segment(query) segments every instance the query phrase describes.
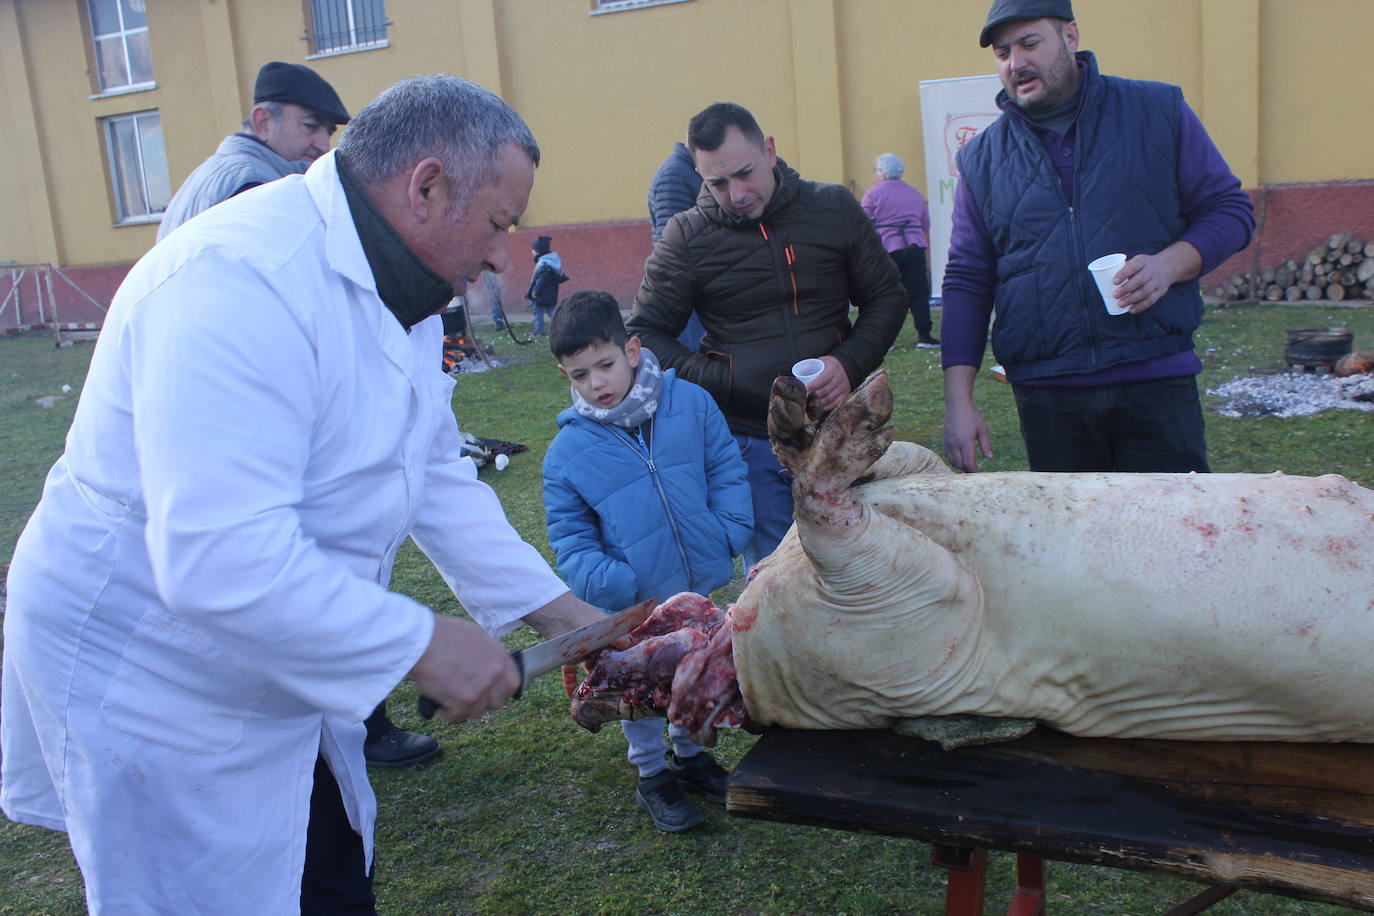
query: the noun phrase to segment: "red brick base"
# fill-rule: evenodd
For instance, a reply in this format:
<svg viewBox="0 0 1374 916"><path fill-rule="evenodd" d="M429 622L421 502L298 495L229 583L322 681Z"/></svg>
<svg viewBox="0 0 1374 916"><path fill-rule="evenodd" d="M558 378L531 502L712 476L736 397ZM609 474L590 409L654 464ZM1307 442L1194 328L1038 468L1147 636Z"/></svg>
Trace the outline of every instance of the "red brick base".
<svg viewBox="0 0 1374 916"><path fill-rule="evenodd" d="M1233 275L1254 270L1258 251L1260 268L1277 265L1287 258L1302 260L1313 249L1338 232L1350 232L1360 239L1374 239L1374 180L1342 182L1276 185L1269 186L1263 195L1263 225L1257 227L1256 237L1248 248L1236 254L1202 279L1202 290L1207 293ZM1257 222L1261 216L1261 191L1250 189L1249 194L1255 205Z"/></svg>

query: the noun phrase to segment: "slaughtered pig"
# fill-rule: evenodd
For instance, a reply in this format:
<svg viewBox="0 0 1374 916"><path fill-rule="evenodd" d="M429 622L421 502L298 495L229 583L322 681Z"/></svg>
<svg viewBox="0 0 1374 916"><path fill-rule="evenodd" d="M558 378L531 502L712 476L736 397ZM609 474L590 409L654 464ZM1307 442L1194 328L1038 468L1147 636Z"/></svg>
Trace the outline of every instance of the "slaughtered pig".
<svg viewBox="0 0 1374 916"><path fill-rule="evenodd" d="M795 524L777 550L759 564L726 618L700 596L676 596L644 624L646 638L628 652L604 654L574 698L574 716L585 725L652 712L689 726L704 744L721 725L833 729L899 728L961 718L1022 731L1038 722L1078 736L1199 740L1374 742L1374 493L1338 475L1304 477L1281 474L952 473L932 451L892 439L890 386L880 371L827 416L794 380L777 380L769 422L775 451L794 476Z"/></svg>

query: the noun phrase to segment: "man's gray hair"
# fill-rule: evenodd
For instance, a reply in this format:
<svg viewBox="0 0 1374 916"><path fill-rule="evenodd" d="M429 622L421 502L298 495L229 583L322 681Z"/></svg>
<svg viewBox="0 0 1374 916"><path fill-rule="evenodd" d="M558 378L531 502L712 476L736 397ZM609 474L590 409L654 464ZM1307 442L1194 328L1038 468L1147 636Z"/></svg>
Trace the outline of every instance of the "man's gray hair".
<svg viewBox="0 0 1374 916"><path fill-rule="evenodd" d="M364 187L382 182L408 170L429 156L441 160L446 175L453 184L455 217L465 211L472 192L498 177L505 145L510 142L523 150L537 167L541 152L527 125L515 110L497 95L475 83L449 74L428 74L405 79L390 87L353 117L344 130L338 148L353 176Z"/></svg>
<svg viewBox="0 0 1374 916"><path fill-rule="evenodd" d="M905 169L904 161L893 153L883 153L875 158L874 169L886 179L899 179L903 176Z"/></svg>
<svg viewBox="0 0 1374 916"><path fill-rule="evenodd" d="M243 128L247 131L252 131L252 111L260 108L266 110L274 121L282 116L283 109L283 103L276 101L256 102L243 122Z"/></svg>

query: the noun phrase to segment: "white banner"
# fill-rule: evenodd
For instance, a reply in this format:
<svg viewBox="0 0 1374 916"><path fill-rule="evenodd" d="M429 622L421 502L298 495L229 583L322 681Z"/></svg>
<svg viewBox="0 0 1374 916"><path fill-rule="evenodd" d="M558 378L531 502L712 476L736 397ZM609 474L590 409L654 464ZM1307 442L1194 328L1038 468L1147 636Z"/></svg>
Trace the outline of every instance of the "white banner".
<svg viewBox="0 0 1374 916"><path fill-rule="evenodd" d="M993 122L1000 114L994 99L1002 87L997 75L981 76L922 81L919 85L928 204L931 218L930 246L932 295L939 297L950 243L952 210L958 178L955 156L966 143Z"/></svg>

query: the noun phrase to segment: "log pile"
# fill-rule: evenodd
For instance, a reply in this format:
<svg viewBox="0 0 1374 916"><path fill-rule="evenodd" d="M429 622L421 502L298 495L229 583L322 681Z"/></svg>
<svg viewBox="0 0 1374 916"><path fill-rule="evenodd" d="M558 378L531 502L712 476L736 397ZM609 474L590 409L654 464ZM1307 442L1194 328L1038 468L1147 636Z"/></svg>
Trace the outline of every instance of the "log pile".
<svg viewBox="0 0 1374 916"><path fill-rule="evenodd" d="M1374 240L1363 241L1348 232L1334 235L1301 260L1289 259L1276 266L1262 268L1257 274L1245 273L1236 274L1212 291L1213 298L1223 301L1252 300L1279 301L1339 301L1351 299L1374 299Z"/></svg>

